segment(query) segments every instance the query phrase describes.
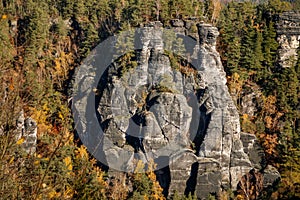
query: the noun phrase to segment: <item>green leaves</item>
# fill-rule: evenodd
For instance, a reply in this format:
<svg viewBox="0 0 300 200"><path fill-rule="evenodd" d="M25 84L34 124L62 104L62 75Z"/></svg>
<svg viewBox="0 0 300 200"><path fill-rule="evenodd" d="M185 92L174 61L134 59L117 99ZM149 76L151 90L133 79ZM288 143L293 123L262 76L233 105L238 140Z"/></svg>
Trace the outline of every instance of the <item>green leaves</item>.
<svg viewBox="0 0 300 200"><path fill-rule="evenodd" d="M300 117L299 108L299 74L300 64L299 57L297 64L288 68L282 68L277 65L277 50L279 46L277 39L274 19L276 15L291 8L289 3L285 1L271 0L261 5L255 5L250 2L244 3L231 2L222 10L222 14L219 23L220 33L219 44L218 48L226 71L229 76L228 83L231 91L236 91L237 86L233 75L239 75L239 79L243 84L239 86L241 96L249 92L253 92L259 94L258 90L261 91L261 96L264 102L257 105L258 111L250 118L242 117L242 130L256 134L265 148L265 152L267 156L268 162L278 166L284 181L279 190L278 198L289 198L296 197L299 183L299 165L293 164L298 162L300 157L299 150L300 142L299 137L300 133L298 121ZM268 103L268 99L273 101ZM293 188L290 192L288 188ZM267 96L266 101L264 97Z"/></svg>

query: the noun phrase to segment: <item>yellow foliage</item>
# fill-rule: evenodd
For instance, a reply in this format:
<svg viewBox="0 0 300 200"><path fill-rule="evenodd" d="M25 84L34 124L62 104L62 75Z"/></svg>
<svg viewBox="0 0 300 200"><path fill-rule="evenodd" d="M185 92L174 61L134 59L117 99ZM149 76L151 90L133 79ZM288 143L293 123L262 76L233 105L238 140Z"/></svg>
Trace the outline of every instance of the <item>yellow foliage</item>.
<svg viewBox="0 0 300 200"><path fill-rule="evenodd" d="M246 121L250 119L249 118L248 114L243 114L242 119Z"/></svg>
<svg viewBox="0 0 300 200"><path fill-rule="evenodd" d="M60 197L60 193L55 191L53 188L52 188L50 192L48 194L48 198L50 199L59 198Z"/></svg>
<svg viewBox="0 0 300 200"><path fill-rule="evenodd" d="M37 122L38 128L39 133L43 133L47 132L51 130L52 126L48 121L49 113L50 109L47 102L46 102L42 105L42 109L38 109L33 107L30 107L29 109L31 113L31 117Z"/></svg>
<svg viewBox="0 0 300 200"><path fill-rule="evenodd" d="M34 165L38 166L40 163L39 159L38 161L37 159L35 162L34 160Z"/></svg>
<svg viewBox="0 0 300 200"><path fill-rule="evenodd" d="M136 167L134 171L135 174L144 173L144 162L143 164L142 160L138 160L137 165L136 163Z"/></svg>
<svg viewBox="0 0 300 200"><path fill-rule="evenodd" d="M69 171L72 171L73 168L72 164L72 160L70 156L67 157L63 159L65 160L63 160L65 164L65 165Z"/></svg>
<svg viewBox="0 0 300 200"><path fill-rule="evenodd" d="M2 19L7 19L7 15L3 14L5 15L2 15Z"/></svg>
<svg viewBox="0 0 300 200"><path fill-rule="evenodd" d="M18 145L20 145L24 143L25 139L26 138L22 137L15 143Z"/></svg>
<svg viewBox="0 0 300 200"><path fill-rule="evenodd" d="M53 77L55 77L56 80L64 79L66 78L71 67L71 63L73 63L73 58L72 53L70 53L66 54L65 52L61 52L59 57L54 60L54 64Z"/></svg>
<svg viewBox="0 0 300 200"><path fill-rule="evenodd" d="M63 194L63 198L66 199L72 199L74 195L75 191L71 188L72 187L66 186L66 189Z"/></svg>
<svg viewBox="0 0 300 200"><path fill-rule="evenodd" d="M9 164L12 164L15 158L13 155L9 162Z"/></svg>
<svg viewBox="0 0 300 200"><path fill-rule="evenodd" d="M42 107L43 111L48 112L50 111L50 109L48 105L48 102L45 102Z"/></svg>
<svg viewBox="0 0 300 200"><path fill-rule="evenodd" d="M156 179L156 175L155 175L154 171L156 167L156 165L153 160L150 160L148 167L147 174L149 179L152 181L153 185L151 191L152 189L151 199L160 200L164 200L165 198L162 194L163 190Z"/></svg>
<svg viewBox="0 0 300 200"><path fill-rule="evenodd" d="M61 120L64 120L64 118L61 112L60 113L59 111L58 116Z"/></svg>
<svg viewBox="0 0 300 200"><path fill-rule="evenodd" d="M149 198L147 194L146 194L143 196L144 200L149 200Z"/></svg>
<svg viewBox="0 0 300 200"><path fill-rule="evenodd" d="M253 134L255 134L256 130L255 125L251 120L248 115L249 114L243 114L242 118L241 116L242 123L241 121L242 129L245 133L246 132Z"/></svg>
<svg viewBox="0 0 300 200"><path fill-rule="evenodd" d="M61 105L59 108L60 111L58 112L58 116L62 121L66 121L64 120L68 119L68 114L70 113L68 107L65 105Z"/></svg>
<svg viewBox="0 0 300 200"><path fill-rule="evenodd" d="M75 149L76 157L76 158L87 159L88 159L88 153L85 146L81 145L79 148L78 147L76 151Z"/></svg>
<svg viewBox="0 0 300 200"><path fill-rule="evenodd" d="M98 168L100 167L95 167L94 171L95 169L97 176L96 180L97 178L98 183L100 183L102 185L107 186L107 182L103 179L104 173Z"/></svg>
<svg viewBox="0 0 300 200"><path fill-rule="evenodd" d="M41 154L37 154L37 158L42 158L42 155Z"/></svg>
<svg viewBox="0 0 300 200"><path fill-rule="evenodd" d="M64 145L72 145L73 141L73 137L74 139L73 134L74 133L69 133L71 132L67 129L64 129L62 133L63 135Z"/></svg>
<svg viewBox="0 0 300 200"><path fill-rule="evenodd" d="M238 99L241 93L243 84L244 84L244 81L241 79L239 74L237 73L233 73L231 77L230 75L228 78L228 85L230 93L232 94L235 99Z"/></svg>
<svg viewBox="0 0 300 200"><path fill-rule="evenodd" d="M267 128L274 131L274 130L278 129L277 123L278 125L279 119L285 114L281 112L278 112L276 105L276 102L277 100L275 96L269 95L271 96L266 97L262 96L262 98L264 102L263 111L262 111L265 116L264 120L266 128ZM274 116L275 113L275 118Z"/></svg>

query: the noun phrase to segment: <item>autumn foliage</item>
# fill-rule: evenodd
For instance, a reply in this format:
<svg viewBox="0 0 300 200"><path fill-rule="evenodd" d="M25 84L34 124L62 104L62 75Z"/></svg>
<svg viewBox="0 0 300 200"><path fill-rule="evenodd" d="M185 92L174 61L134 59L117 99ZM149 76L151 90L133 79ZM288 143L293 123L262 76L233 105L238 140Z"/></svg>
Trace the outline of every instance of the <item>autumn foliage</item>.
<svg viewBox="0 0 300 200"><path fill-rule="evenodd" d="M191 18L215 24L220 32L218 48L227 75L229 89L238 108L240 108L243 95L250 91L258 92L260 96L257 100L257 112L252 116L240 112L242 131L255 134L263 147L269 163L278 168L282 177L282 183L272 197L282 199L300 198L300 173L299 90L300 58L292 68L282 69L276 65L278 44L276 40L275 21L278 14L291 9L299 10L299 1L282 1L278 0L260 1L260 5L252 1L232 1L210 0L201 1L165 0L152 0L148 1L136 0L103 0L99 1L91 0L49 0L7 1L0 1L0 98L0 199L158 199L165 199L153 171L156 165L152 163L146 166L137 161L135 171L130 174L120 174L110 177L74 136L74 127L70 105L72 75L91 49L109 36L131 27L140 26L149 21L161 20L165 26L169 26L169 19L176 18L186 19ZM17 126L16 121L22 111L37 122L38 130L37 151L33 154L28 154L21 148L25 138L16 139ZM262 178L258 172L249 172L240 182L237 197L232 192L224 190L221 196L225 198L256 199L260 191ZM195 72L181 65L177 66L183 73L190 74ZM183 197L174 193L173 199L191 199L195 197ZM215 198L212 194L211 199Z"/></svg>

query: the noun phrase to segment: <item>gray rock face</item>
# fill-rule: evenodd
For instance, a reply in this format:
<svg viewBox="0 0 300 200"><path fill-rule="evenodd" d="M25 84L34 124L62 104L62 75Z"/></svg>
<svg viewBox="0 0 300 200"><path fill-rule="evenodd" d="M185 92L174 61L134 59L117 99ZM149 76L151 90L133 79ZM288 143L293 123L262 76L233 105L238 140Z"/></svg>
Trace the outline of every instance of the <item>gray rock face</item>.
<svg viewBox="0 0 300 200"><path fill-rule="evenodd" d="M291 11L289 12L285 12L281 14L278 18L276 30L277 32L277 39L279 43L280 47L278 49L278 56L279 60L278 63L282 68L294 66L296 63L298 58L298 54L297 51L299 46L300 36L300 13L295 11Z"/></svg>
<svg viewBox="0 0 300 200"><path fill-rule="evenodd" d="M249 172L252 168L263 170L265 166L263 154L254 135L241 133L239 115L228 91L225 74L219 54L216 50L216 40L219 33L217 29L208 24L198 24L198 33L199 41L192 43L183 37L183 43L190 51L186 57L192 65L176 66L164 50L165 43L163 30L157 22L147 27L142 28L138 34L142 47L134 56L137 65L120 74L120 66L115 62L109 67L105 76L99 83L97 90L100 91L97 100L98 119L104 131L104 138L102 150L110 167L132 169L133 159L139 159L147 163L151 158L158 163L157 177L166 194L171 194L175 191L182 194L196 193L199 198L204 199L210 194L219 194L223 188L230 188L235 190L242 176ZM183 33L184 26L192 26L192 22L184 22L176 20L172 22L176 33ZM269 176L266 186L279 177L273 172L265 172ZM179 60L180 65L185 62L183 60Z"/></svg>
<svg viewBox="0 0 300 200"><path fill-rule="evenodd" d="M268 165L264 170L264 181L263 183L264 187L273 187L274 184L276 184L276 182L280 181L280 177L281 177L278 171L277 170L277 169L270 165Z"/></svg>
<svg viewBox="0 0 300 200"><path fill-rule="evenodd" d="M22 147L26 152L31 154L35 153L37 144L37 125L35 121L31 118L25 118L24 116L24 112L22 111L21 110L20 115L17 121L16 140L18 140L22 138L23 137L24 138L24 142L22 143Z"/></svg>
<svg viewBox="0 0 300 200"><path fill-rule="evenodd" d="M259 170L264 168L266 167L266 163L265 156L263 150L259 144L255 136L255 135L241 132L241 139L243 143L244 151L248 156L254 168L259 169Z"/></svg>

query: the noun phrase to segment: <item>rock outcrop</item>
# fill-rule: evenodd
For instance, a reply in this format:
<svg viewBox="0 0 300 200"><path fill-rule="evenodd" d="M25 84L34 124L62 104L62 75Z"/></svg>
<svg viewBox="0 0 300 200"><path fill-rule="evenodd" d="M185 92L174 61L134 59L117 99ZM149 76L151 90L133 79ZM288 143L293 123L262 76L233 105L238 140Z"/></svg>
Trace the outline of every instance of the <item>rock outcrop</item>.
<svg viewBox="0 0 300 200"><path fill-rule="evenodd" d="M24 111L21 111L18 119L17 120L16 140L18 140L22 138L24 139L24 142L22 143L22 147L27 153L32 154L36 152L37 140L37 125L35 121L31 118L25 118L24 115Z"/></svg>
<svg viewBox="0 0 300 200"><path fill-rule="evenodd" d="M290 12L285 12L278 16L276 27L277 35L277 41L279 42L278 55L278 62L279 66L284 67L282 68L294 66L296 63L298 59L298 52L300 37L300 13L295 11L288 11Z"/></svg>
<svg viewBox="0 0 300 200"><path fill-rule="evenodd" d="M279 175L270 170L264 171L265 167L264 156L254 135L241 133L239 115L228 91L226 83L226 77L219 54L216 50L216 40L219 34L218 29L208 24L201 23L197 25L197 33L186 31L187 27L193 27L190 21L173 20L171 29L163 29L161 22L154 22L147 26L137 30L133 34L134 45L138 45L130 61L126 60L126 67L122 66L122 59L111 64L102 75L95 93L97 118L103 131L103 136L97 141L88 137L87 133L93 129L88 127L91 122L87 119L79 124L79 129L84 132L81 136L83 142L97 158L105 162L110 168L126 171L132 170L135 158L147 163L151 158L158 164L157 177L166 195L171 194L175 191L182 194L195 193L199 198L204 199L210 194L218 194L225 189L236 189L239 182L243 176L253 169L260 170L268 179L266 186L278 179ZM83 111L91 109L85 104L93 95L86 97L81 94L86 94L90 87L82 81L74 105L74 112L78 112L80 119L84 119ZM85 65L85 69L78 74L86 74L77 80L77 85L83 79L91 79L95 76L92 67L98 63L89 58ZM95 147L89 148L93 143L100 143ZM177 34L172 40L172 32ZM171 43L172 49L167 48Z"/></svg>

